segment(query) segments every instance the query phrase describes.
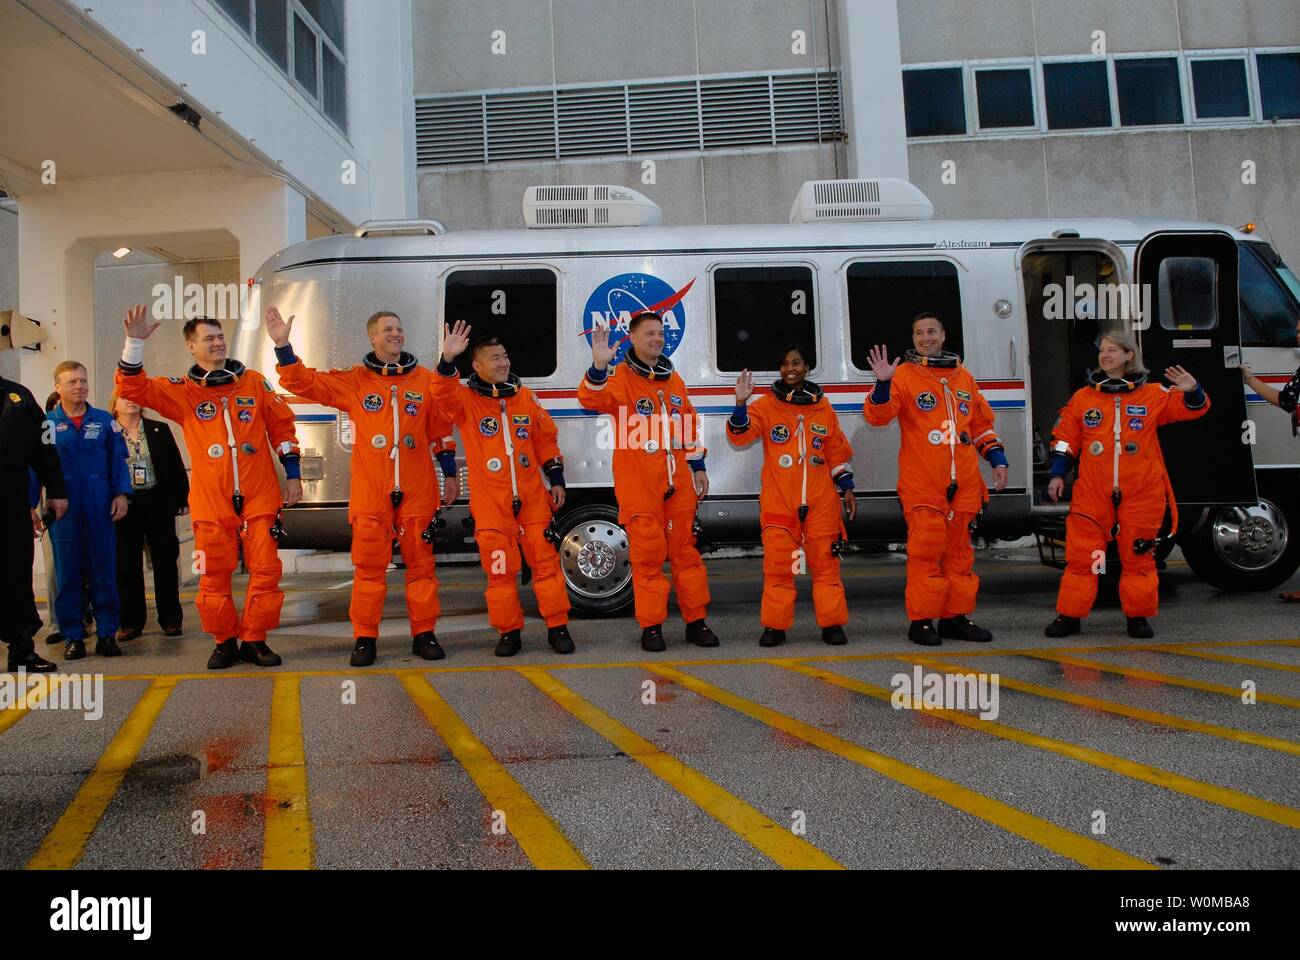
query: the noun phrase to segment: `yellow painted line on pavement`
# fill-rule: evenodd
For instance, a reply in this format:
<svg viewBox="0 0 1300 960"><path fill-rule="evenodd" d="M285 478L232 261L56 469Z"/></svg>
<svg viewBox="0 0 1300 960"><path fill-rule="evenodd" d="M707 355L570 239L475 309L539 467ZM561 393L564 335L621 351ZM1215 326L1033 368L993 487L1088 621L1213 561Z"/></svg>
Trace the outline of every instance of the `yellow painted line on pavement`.
<svg viewBox="0 0 1300 960"><path fill-rule="evenodd" d="M590 869L586 860L568 840L560 829L495 757L435 689L427 678L412 674L403 674L401 681L405 689L494 810L505 813L505 825L530 861L539 869Z"/></svg>
<svg viewBox="0 0 1300 960"><path fill-rule="evenodd" d="M789 869L843 869L839 863L758 810L601 710L543 670L524 667L517 671L577 719L665 782L782 867Z"/></svg>
<svg viewBox="0 0 1300 960"><path fill-rule="evenodd" d="M70 803L27 864L27 869L71 869L81 860L86 845L117 791L126 773L137 758L176 683L171 677L154 680L141 696Z"/></svg>
<svg viewBox="0 0 1300 960"><path fill-rule="evenodd" d="M925 707L924 712L961 726L1012 742L1042 750L1203 801L1300 830L1300 809L1269 801L1232 789L1204 782L1157 767L1131 760L1078 744L1021 730L995 721L982 719L960 711ZM799 664L781 663L784 669L819 679L835 686L891 703L895 691L842 675ZM920 699L912 696L911 701L919 707Z"/></svg>
<svg viewBox="0 0 1300 960"><path fill-rule="evenodd" d="M1193 645L1162 645L1149 648L1156 652L1203 659L1210 661L1255 667L1295 673L1300 673L1300 665L1291 664L1273 661L1215 653L1193 649Z"/></svg>
<svg viewBox="0 0 1300 960"><path fill-rule="evenodd" d="M1088 867L1108 869L1157 869L1152 865L1089 837L1067 830L1053 823L891 757L876 752L721 689L693 676L668 667L654 667L655 672L701 695L771 727L889 778L901 784ZM800 671L819 677L822 671L806 666ZM797 669L796 665L782 661L770 661L776 665Z"/></svg>
<svg viewBox="0 0 1300 960"><path fill-rule="evenodd" d="M29 681L32 676L46 677L49 681L27 691L22 702L0 712L0 735L10 729L40 703L47 698L53 698L59 686L68 678L66 674L39 674L29 675Z"/></svg>
<svg viewBox="0 0 1300 960"><path fill-rule="evenodd" d="M1173 715L1143 709L1112 701L1100 699L1012 678L998 670L999 686L1042 697L1068 703L1089 709L1274 750L1300 756L1300 742L1277 738L1242 730L1205 723ZM978 668L972 667L950 660L931 659L924 656L900 657L899 662L918 663L942 670L953 670L963 672L978 672Z"/></svg>
<svg viewBox="0 0 1300 960"><path fill-rule="evenodd" d="M1108 673L1227 696L1240 700L1243 690L1239 688L1164 674L1137 668L1124 667L1085 658L1048 653L1040 651L1022 651L1018 655L1092 669ZM1259 702L1267 702L1300 709L1300 699L1276 694L1270 694L1256 690L1255 697Z"/></svg>
<svg viewBox="0 0 1300 960"><path fill-rule="evenodd" d="M313 838L308 799L308 782L302 728L299 678L290 674L274 675L271 709L262 869L311 869L313 865Z"/></svg>

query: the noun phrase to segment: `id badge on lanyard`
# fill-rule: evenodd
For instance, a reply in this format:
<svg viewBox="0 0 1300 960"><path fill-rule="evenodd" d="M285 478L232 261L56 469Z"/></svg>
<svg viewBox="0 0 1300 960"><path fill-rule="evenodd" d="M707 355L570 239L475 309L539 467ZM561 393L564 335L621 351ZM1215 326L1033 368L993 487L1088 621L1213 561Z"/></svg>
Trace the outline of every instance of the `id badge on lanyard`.
<svg viewBox="0 0 1300 960"><path fill-rule="evenodd" d="M136 463L132 465L132 486L137 487L144 487L147 483L147 471L143 463Z"/></svg>

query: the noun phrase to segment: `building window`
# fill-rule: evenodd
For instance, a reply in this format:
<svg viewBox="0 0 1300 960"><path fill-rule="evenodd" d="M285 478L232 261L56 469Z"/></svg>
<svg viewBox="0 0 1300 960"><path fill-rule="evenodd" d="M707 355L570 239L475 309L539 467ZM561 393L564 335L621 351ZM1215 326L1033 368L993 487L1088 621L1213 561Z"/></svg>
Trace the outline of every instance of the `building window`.
<svg viewBox="0 0 1300 960"><path fill-rule="evenodd" d="M1119 104L1120 122L1122 126L1143 126L1167 124L1179 124L1183 123L1182 96L1177 57L1163 58L1127 58L1115 60L1116 84Z"/></svg>
<svg viewBox="0 0 1300 960"><path fill-rule="evenodd" d="M277 66L296 81L300 88L341 131L347 131L344 0L211 0Z"/></svg>
<svg viewBox="0 0 1300 960"><path fill-rule="evenodd" d="M975 82L978 113L978 127L983 130L1001 128L1028 128L1037 126L1035 112L1031 69L1027 67L1008 69L978 69L973 71Z"/></svg>
<svg viewBox="0 0 1300 960"><path fill-rule="evenodd" d="M723 372L738 372L742 370L775 370L779 368L782 349L792 344L801 345L810 368L816 368L815 309L812 269L805 266L722 267L713 271L715 338L718 369Z"/></svg>
<svg viewBox="0 0 1300 960"><path fill-rule="evenodd" d="M1112 126L1112 121L1106 60L1046 63L1042 64L1048 128L1052 130L1081 129Z"/></svg>
<svg viewBox="0 0 1300 960"><path fill-rule="evenodd" d="M1262 117L1265 122L1280 119L1300 119L1300 53L1286 53L1266 54L1260 53L1255 56L1259 82Z"/></svg>
<svg viewBox="0 0 1300 960"><path fill-rule="evenodd" d="M1249 118L1251 113L1245 58L1224 58L1220 59L1194 59L1190 61L1194 108L1197 119Z"/></svg>
<svg viewBox="0 0 1300 960"><path fill-rule="evenodd" d="M907 137L962 135L966 133L965 103L963 83L963 68L958 66L933 69L911 69L903 71L903 84Z"/></svg>
<svg viewBox="0 0 1300 960"><path fill-rule="evenodd" d="M873 346L880 344L887 346L891 360L902 357L905 351L912 348L911 323L919 313L928 312L938 316L945 329L945 350L963 355L961 300L956 266L947 260L921 260L917 261L875 261L852 263L847 270L851 361L856 370L870 370L869 353Z"/></svg>
<svg viewBox="0 0 1300 960"><path fill-rule="evenodd" d="M523 378L551 376L557 370L557 275L549 269L512 269L456 270L446 279L443 318L464 320L473 327L474 338L491 335L499 336L510 355L512 372ZM461 377L467 377L472 371L469 350L456 359Z"/></svg>

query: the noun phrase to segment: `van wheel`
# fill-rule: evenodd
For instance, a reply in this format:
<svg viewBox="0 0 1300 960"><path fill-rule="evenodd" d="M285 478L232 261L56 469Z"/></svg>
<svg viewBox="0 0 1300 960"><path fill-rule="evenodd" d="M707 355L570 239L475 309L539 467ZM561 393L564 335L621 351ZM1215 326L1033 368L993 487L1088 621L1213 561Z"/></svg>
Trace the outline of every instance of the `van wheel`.
<svg viewBox="0 0 1300 960"><path fill-rule="evenodd" d="M1300 499L1287 492L1281 483L1260 481L1260 503L1252 507L1214 508L1199 529L1179 537L1179 543L1190 568L1203 580L1224 591L1258 591L1271 589L1287 581L1300 566Z"/></svg>
<svg viewBox="0 0 1300 960"><path fill-rule="evenodd" d="M627 534L617 521L617 509L603 504L588 504L560 517L556 525L560 534L559 557L572 607L579 614L598 617L616 616L627 612L633 605L632 575Z"/></svg>

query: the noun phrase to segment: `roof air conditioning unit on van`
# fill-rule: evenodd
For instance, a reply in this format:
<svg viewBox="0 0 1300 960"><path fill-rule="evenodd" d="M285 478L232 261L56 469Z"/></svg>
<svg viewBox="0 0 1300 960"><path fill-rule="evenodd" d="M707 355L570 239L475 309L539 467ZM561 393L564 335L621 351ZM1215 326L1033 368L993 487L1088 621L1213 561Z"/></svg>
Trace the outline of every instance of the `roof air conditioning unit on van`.
<svg viewBox="0 0 1300 960"><path fill-rule="evenodd" d="M835 221L901 220L927 220L933 217L933 206L922 191L907 181L895 178L827 180L805 182L796 196L790 215L790 223L805 223Z"/></svg>
<svg viewBox="0 0 1300 960"><path fill-rule="evenodd" d="M533 186L526 189L523 201L524 224L529 228L550 228L608 226L656 226L662 222L662 213L657 204L637 191L618 185L577 185L573 186Z"/></svg>

